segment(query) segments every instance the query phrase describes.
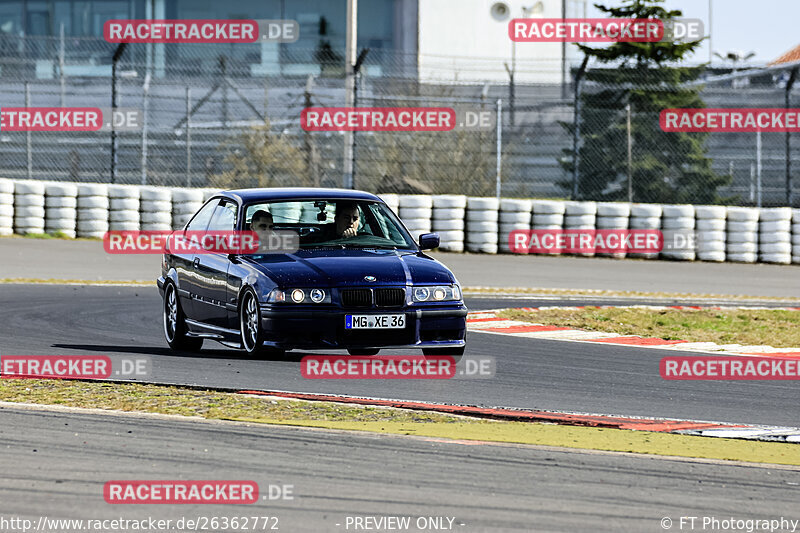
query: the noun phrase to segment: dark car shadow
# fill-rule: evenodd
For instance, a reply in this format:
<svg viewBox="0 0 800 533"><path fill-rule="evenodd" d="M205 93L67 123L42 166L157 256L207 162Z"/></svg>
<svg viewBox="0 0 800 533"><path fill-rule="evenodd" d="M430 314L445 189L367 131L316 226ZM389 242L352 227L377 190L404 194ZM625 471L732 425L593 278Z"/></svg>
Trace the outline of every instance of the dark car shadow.
<svg viewBox="0 0 800 533"><path fill-rule="evenodd" d="M283 355L278 355L266 353L256 356L249 356L242 351L231 349L208 349L204 348L198 352L172 350L167 347L145 346L94 345L90 344L53 344L52 347L79 351L98 352L109 354L116 354L120 353L146 355L155 355L171 357L198 358L221 358L237 360L248 360L294 362L299 362L308 353L287 353Z"/></svg>

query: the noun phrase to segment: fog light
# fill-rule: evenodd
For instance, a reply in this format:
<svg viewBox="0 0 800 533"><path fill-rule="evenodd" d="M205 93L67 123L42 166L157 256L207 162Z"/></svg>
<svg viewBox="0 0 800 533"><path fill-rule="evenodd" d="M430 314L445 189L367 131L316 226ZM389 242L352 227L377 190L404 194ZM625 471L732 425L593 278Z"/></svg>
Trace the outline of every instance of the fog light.
<svg viewBox="0 0 800 533"><path fill-rule="evenodd" d="M305 296L305 294L303 290L299 289L294 289L291 294L292 300L296 303L300 303L304 300Z"/></svg>
<svg viewBox="0 0 800 533"><path fill-rule="evenodd" d="M323 290L319 289L314 289L310 291L310 299L315 303L319 303L323 301L325 297L325 293Z"/></svg>

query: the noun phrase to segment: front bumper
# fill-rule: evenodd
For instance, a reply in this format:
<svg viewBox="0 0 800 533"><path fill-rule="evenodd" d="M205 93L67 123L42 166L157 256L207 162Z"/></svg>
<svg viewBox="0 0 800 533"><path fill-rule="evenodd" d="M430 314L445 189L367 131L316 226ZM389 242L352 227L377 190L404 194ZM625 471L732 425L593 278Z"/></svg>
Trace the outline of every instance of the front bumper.
<svg viewBox="0 0 800 533"><path fill-rule="evenodd" d="M327 348L460 347L465 345L467 308L461 303L447 307L419 308L345 310L339 309L291 309L263 308L261 312L262 325L266 344L283 348ZM349 314L406 314L406 325L404 329L364 330L345 330L345 317Z"/></svg>

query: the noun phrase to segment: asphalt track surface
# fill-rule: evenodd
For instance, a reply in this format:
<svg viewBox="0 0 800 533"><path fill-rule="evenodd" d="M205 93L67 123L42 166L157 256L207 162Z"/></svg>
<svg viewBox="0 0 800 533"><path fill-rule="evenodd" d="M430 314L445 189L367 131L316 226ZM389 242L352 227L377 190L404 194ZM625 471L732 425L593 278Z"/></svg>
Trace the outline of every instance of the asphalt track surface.
<svg viewBox="0 0 800 533"><path fill-rule="evenodd" d="M8 284L0 286L0 355L146 355L152 357L153 375L147 380L162 383L216 387L354 395L366 397L429 402L635 416L649 416L740 423L797 426L797 383L790 381L664 381L659 376L659 359L667 354L661 350L632 347L532 339L473 332L469 333L467 354L495 356L497 375L487 379L420 380L311 380L301 377L299 359L311 352L291 352L284 359L254 360L209 340L200 354L171 352L165 344L161 327L161 301L156 287L49 286ZM466 300L472 310L509 306L508 300L481 298ZM513 300L514 307L532 304L523 300ZM400 351L383 351L388 354L411 353Z"/></svg>
<svg viewBox="0 0 800 533"><path fill-rule="evenodd" d="M661 520L669 517L678 531L679 516L755 519L797 518L798 470L617 454L510 445L478 445L434 439L216 422L184 421L166 418L43 411L0 407L0 469L0 517L22 517L38 522L39 517L85 519L171 519L219 516L277 516L281 532L332 532L355 531L345 527L348 516L410 516L413 524L419 517L454 517L452 531L469 533L487 531L662 531ZM256 481L263 495L269 485L293 485L294 500L269 500L243 506L201 505L108 505L103 498L103 483L121 479L223 479Z"/></svg>
<svg viewBox="0 0 800 533"><path fill-rule="evenodd" d="M800 265L740 264L598 258L474 254L435 253L431 254L449 266L464 287L521 287L563 289L593 289L629 291L761 296L800 299ZM158 276L160 255L114 255L106 253L99 241L42 240L18 238L0 238L0 278L46 278L96 280L153 280Z"/></svg>

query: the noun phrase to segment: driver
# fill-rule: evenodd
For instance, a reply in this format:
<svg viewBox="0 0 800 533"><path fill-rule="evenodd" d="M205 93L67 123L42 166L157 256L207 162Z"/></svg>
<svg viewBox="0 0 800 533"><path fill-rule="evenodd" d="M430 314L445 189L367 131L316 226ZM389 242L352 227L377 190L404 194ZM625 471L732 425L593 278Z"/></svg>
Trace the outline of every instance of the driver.
<svg viewBox="0 0 800 533"><path fill-rule="evenodd" d="M270 212L263 210L258 210L253 215L251 222L251 230L255 232L258 236L259 242L259 249L263 250L269 246L270 238L274 235L273 226L273 216Z"/></svg>
<svg viewBox="0 0 800 533"><path fill-rule="evenodd" d="M357 235L360 222L360 215L357 203L353 202L340 202L336 204L336 213L334 218L336 234L338 238L351 238Z"/></svg>

